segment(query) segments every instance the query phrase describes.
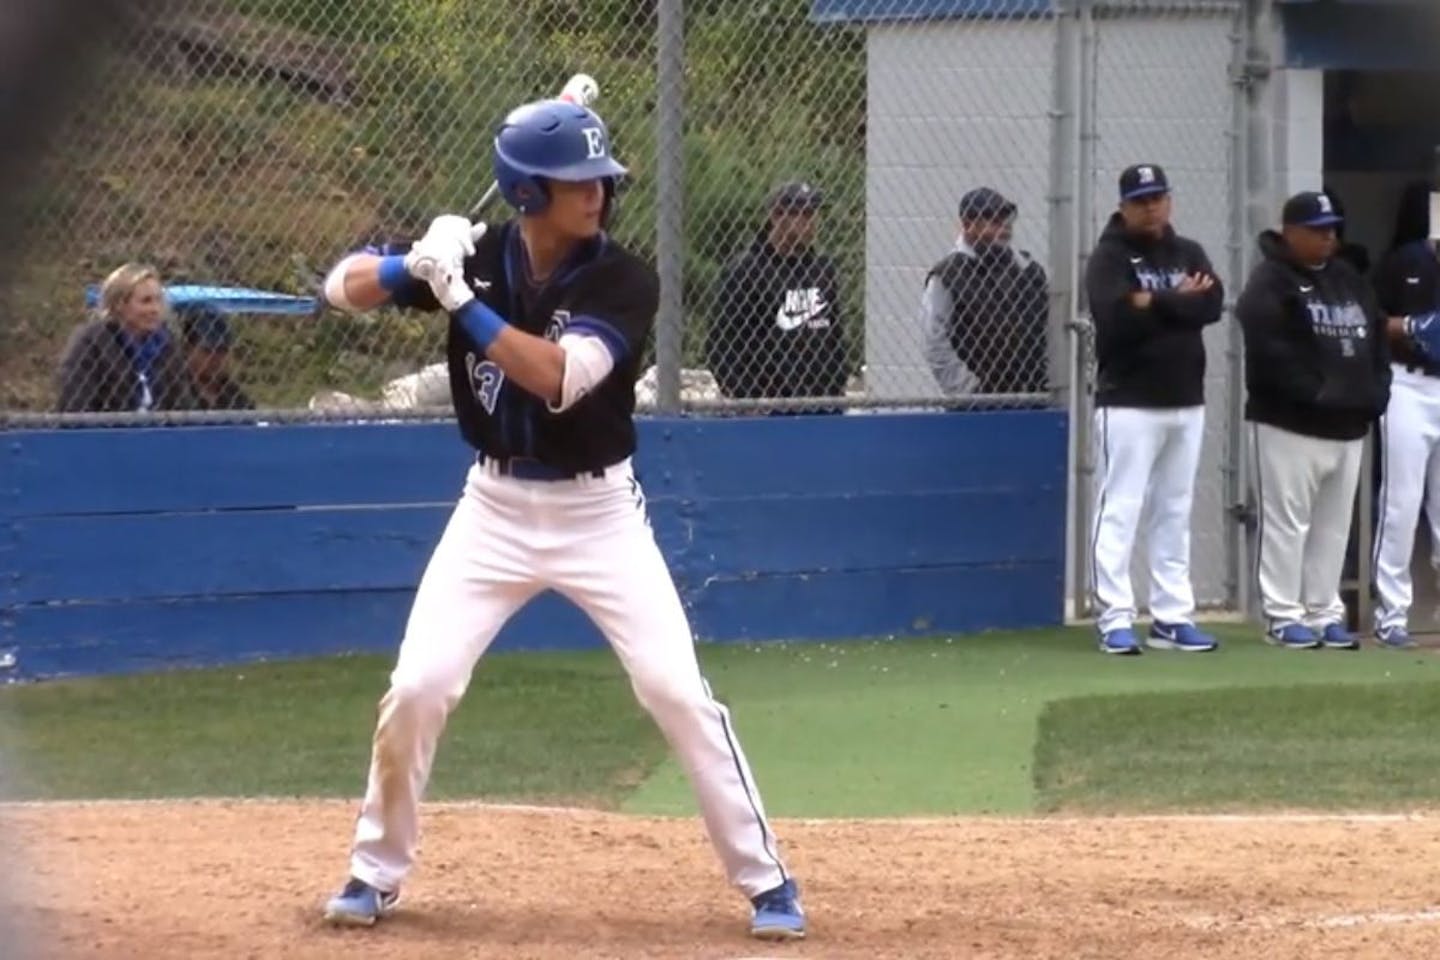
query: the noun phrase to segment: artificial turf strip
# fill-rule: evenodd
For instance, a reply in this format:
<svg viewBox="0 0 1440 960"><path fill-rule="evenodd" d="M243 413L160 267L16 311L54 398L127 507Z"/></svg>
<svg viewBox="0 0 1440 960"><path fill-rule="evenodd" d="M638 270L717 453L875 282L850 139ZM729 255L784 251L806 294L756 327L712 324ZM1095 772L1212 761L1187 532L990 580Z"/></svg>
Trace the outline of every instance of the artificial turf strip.
<svg viewBox="0 0 1440 960"><path fill-rule="evenodd" d="M1036 755L1037 807L1043 812L1239 812L1282 809L1385 810L1435 806L1440 787L1440 683L1418 683L1272 687L1084 697L1051 702L1042 713Z"/></svg>
<svg viewBox="0 0 1440 960"><path fill-rule="evenodd" d="M1208 654L1151 652L1139 657L1111 657L1096 652L1092 630L1082 628L937 640L779 645L743 651L705 651L703 658L714 688L729 704L769 812L778 816L870 816L1032 813L1039 804L1033 760L1041 712L1049 702L1078 696L1298 684L1334 685L1440 679L1440 660L1433 651L1288 651L1265 645L1251 626L1219 626L1222 650ZM696 809L687 781L669 758L622 806L635 813L692 814Z"/></svg>
<svg viewBox="0 0 1440 960"><path fill-rule="evenodd" d="M71 680L0 689L0 747L10 774L0 779L0 794L9 799L198 796L358 796L363 792L378 699L384 691L391 658L360 656L148 675ZM627 681L607 652L534 656L498 654L481 661L469 694L452 715L438 752L429 799L482 797L506 802L556 802L611 807L645 775L664 752L663 742L633 698Z"/></svg>

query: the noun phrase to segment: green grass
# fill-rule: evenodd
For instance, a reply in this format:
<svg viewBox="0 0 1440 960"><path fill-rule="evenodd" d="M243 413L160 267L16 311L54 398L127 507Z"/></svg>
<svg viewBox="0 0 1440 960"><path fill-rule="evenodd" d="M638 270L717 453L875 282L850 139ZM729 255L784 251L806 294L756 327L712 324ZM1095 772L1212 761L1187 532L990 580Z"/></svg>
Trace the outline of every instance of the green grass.
<svg viewBox="0 0 1440 960"><path fill-rule="evenodd" d="M214 796L355 796L363 791L377 701L385 687L390 660L367 656L142 676L76 680L13 688L0 692L0 752L14 762L14 773L0 788L7 798ZM634 702L625 679L599 654L546 659L504 655L489 658L477 669L470 694L453 714L441 744L429 797L436 799L478 796L511 801L554 801L612 807L658 760L665 746Z"/></svg>
<svg viewBox="0 0 1440 960"><path fill-rule="evenodd" d="M1036 780L1041 811L1240 811L1272 808L1379 809L1435 804L1440 792L1440 687L1433 683L1256 688L1078 698L1051 703L1042 714L1036 754Z"/></svg>
<svg viewBox="0 0 1440 960"><path fill-rule="evenodd" d="M1415 802L1439 785L1424 769L1440 769L1431 741L1440 699L1440 661L1432 651L1290 652L1266 647L1249 628L1222 627L1219 654L1103 658L1084 629L901 641L701 647L701 661L718 698L727 703L772 815L849 816L1027 812L1047 809L1212 809L1254 805L1382 807ZM0 753L23 761L0 792L10 797L285 795L356 796L363 785L376 701L384 688L389 657L346 658L134 677L63 681L0 690ZM690 789L608 650L578 654L496 654L483 660L441 743L430 797L590 804L646 813L694 813Z"/></svg>

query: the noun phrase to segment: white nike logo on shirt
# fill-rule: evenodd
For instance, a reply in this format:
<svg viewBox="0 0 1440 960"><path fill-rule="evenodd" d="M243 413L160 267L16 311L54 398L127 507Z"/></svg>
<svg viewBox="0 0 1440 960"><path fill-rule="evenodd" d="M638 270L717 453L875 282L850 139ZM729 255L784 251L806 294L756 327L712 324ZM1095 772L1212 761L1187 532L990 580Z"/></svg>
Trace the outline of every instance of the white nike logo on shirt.
<svg viewBox="0 0 1440 960"><path fill-rule="evenodd" d="M783 331L795 330L804 325L816 321L825 314L829 307L820 290L812 287L786 291L785 297L776 314L776 326Z"/></svg>

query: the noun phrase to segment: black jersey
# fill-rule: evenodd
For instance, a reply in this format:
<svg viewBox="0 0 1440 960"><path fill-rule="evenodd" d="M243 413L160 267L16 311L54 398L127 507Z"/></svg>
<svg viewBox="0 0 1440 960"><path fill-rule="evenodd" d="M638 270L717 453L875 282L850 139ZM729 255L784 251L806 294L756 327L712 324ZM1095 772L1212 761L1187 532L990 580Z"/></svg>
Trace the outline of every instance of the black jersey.
<svg viewBox="0 0 1440 960"><path fill-rule="evenodd" d="M611 374L569 409L554 413L543 400L508 379L451 317L447 337L447 357L451 395L462 436L481 454L495 459L529 458L566 473L590 471L614 464L635 453L636 439L634 424L635 392L643 351L658 308L658 279L653 269L604 233L584 242L543 284L531 281L518 223L512 220L490 227L464 265L464 277L476 297L522 331L557 342L566 331L597 336L605 343L615 361ZM428 284L414 280L392 296L397 306L429 311L442 310Z"/></svg>

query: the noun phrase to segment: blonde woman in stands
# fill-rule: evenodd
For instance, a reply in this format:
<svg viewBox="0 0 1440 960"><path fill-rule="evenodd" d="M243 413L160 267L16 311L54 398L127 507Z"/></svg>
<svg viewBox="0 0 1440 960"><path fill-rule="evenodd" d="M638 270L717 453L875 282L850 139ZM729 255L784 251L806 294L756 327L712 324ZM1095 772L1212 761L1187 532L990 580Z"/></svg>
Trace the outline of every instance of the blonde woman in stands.
<svg viewBox="0 0 1440 960"><path fill-rule="evenodd" d="M183 358L166 323L168 313L164 292L157 269L145 264L127 263L112 271L102 284L98 315L74 330L63 352L57 377L58 409L62 412L117 412L180 409L190 406Z"/></svg>

